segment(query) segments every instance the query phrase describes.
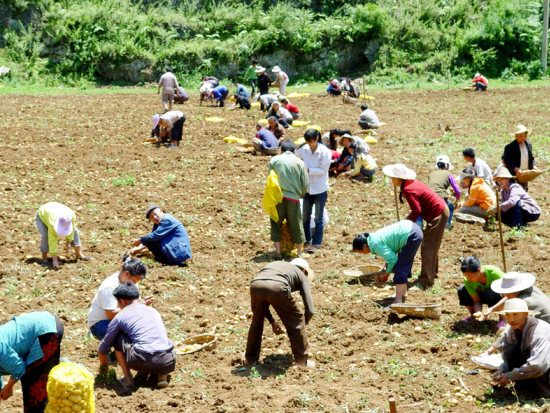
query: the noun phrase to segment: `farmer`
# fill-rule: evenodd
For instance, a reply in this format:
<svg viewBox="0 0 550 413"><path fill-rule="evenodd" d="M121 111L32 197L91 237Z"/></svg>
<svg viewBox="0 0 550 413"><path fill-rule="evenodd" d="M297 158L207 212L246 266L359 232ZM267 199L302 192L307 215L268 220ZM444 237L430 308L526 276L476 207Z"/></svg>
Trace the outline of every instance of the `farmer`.
<svg viewBox="0 0 550 413"><path fill-rule="evenodd" d="M354 179L361 180L365 182L372 182L376 169L376 163L370 154L370 148L367 152L364 147L355 142L351 142L348 146L348 150L350 153L352 160L351 168L350 172L345 172L342 176Z"/></svg>
<svg viewBox="0 0 550 413"><path fill-rule="evenodd" d="M212 84L213 88L215 88L219 85L219 81L216 77L210 76L202 76L202 80L201 84L208 83Z"/></svg>
<svg viewBox="0 0 550 413"><path fill-rule="evenodd" d="M337 150L338 146L338 142L339 138L343 135L342 131L338 128L337 128L330 130L321 136L321 143L331 150L332 151L336 151L338 154L339 158L340 154ZM335 155L333 152L333 160Z"/></svg>
<svg viewBox="0 0 550 413"><path fill-rule="evenodd" d="M177 103L182 104L188 101L190 97L189 96L189 95L184 88L180 87L179 87L175 90L174 97L174 102Z"/></svg>
<svg viewBox="0 0 550 413"><path fill-rule="evenodd" d="M471 315L460 321L467 324L473 324L476 320L473 315L482 311L482 305L487 303L488 309L483 314L483 318L488 318L495 310L503 305L507 298L492 290L492 283L503 277L504 273L498 268L494 266L488 265L481 266L479 258L471 256L464 259L461 264L461 270L464 276L464 284L459 287L457 291L460 305L466 307ZM506 326L505 316L501 315L496 327L501 328Z"/></svg>
<svg viewBox="0 0 550 413"><path fill-rule="evenodd" d="M139 302L139 290L130 280L116 287L112 294L116 299L120 310L116 317L111 321L105 336L99 345L98 352L100 364L100 373L108 373L108 356L110 349L114 347L117 359L125 376L118 380L125 390L129 390L134 387L134 381L130 369L135 370L139 373L147 375L158 375L157 388L164 388L168 386L167 375L175 370L176 358L172 341L168 339L166 330L159 312L155 309Z"/></svg>
<svg viewBox="0 0 550 413"><path fill-rule="evenodd" d="M140 281L144 280L147 274L147 267L140 259L134 258L124 262L121 271L115 273L103 280L92 301L90 309L88 313L88 327L93 336L98 340L102 340L105 336L111 320L120 312L117 301L112 294L117 287L129 281L137 285ZM153 296L149 296L140 301L149 306L154 300Z"/></svg>
<svg viewBox="0 0 550 413"><path fill-rule="evenodd" d="M491 289L496 293L501 294L508 299L519 298L523 300L527 303L529 310L536 311L540 313L535 317L544 321L550 324L550 298L536 286L534 286L535 280L535 276L529 273L508 272L499 279L495 280L491 285ZM499 311L503 309L503 305L495 307L495 311Z"/></svg>
<svg viewBox="0 0 550 413"><path fill-rule="evenodd" d="M229 110L233 110L237 108L238 106L241 110L242 109L250 110L251 106L249 99L243 96L236 94L235 93L233 97L234 103L233 107L227 109Z"/></svg>
<svg viewBox="0 0 550 413"><path fill-rule="evenodd" d="M343 146L343 149L341 153L338 158L334 159L334 150L330 150L333 155L329 172L333 177L338 177L341 173L345 172L349 172L351 170L352 158L349 148L350 143L355 142L354 137L346 133L340 136L337 141L339 146Z"/></svg>
<svg viewBox="0 0 550 413"><path fill-rule="evenodd" d="M293 243L297 245L297 251L298 257L302 252L302 245L305 241L305 237L302 222L302 216L300 204L300 199L303 198L307 191L309 183L308 173L303 161L294 155L296 146L292 140L288 140L281 143L281 154L272 158L269 165L268 174L272 169L276 173L283 196L282 203L277 204L278 222L270 219L271 229L271 239L274 243L277 259L281 259L280 252L281 230L284 219L286 219L290 232Z"/></svg>
<svg viewBox="0 0 550 413"><path fill-rule="evenodd" d="M402 303L407 294L407 279L412 277L412 267L416 253L422 243L423 235L421 228L416 224L409 220L402 220L373 233L362 233L353 240L353 251L358 253L365 254L371 253L380 257L386 261L386 265L385 274L377 276L377 283L383 283L387 281L391 273L394 272L393 282L396 287L395 298L394 303Z"/></svg>
<svg viewBox="0 0 550 413"><path fill-rule="evenodd" d="M209 95L212 93L208 91L210 91L215 87L209 82L203 82L200 87L199 89L200 95L200 104L202 107L202 103L206 98L207 100L207 95Z"/></svg>
<svg viewBox="0 0 550 413"><path fill-rule="evenodd" d="M275 116L272 116L268 118L268 124L266 127L278 140L279 146L286 138L284 127L278 120Z"/></svg>
<svg viewBox="0 0 550 413"><path fill-rule="evenodd" d="M255 93L256 85L258 77L258 73L256 72L256 68L258 64L258 60L254 59L253 59L251 64L247 69L244 75L244 82L249 81L251 85L252 89L252 95L256 94Z"/></svg>
<svg viewBox="0 0 550 413"><path fill-rule="evenodd" d="M461 192L455 181L454 177L450 171L454 168L447 155L441 155L436 158L436 166L437 170L431 173L428 179L428 186L439 196L443 199L449 208L450 214L446 227L447 229L451 229L451 222L453 214L455 208L448 195L447 190L450 186L452 188L457 202L461 199Z"/></svg>
<svg viewBox="0 0 550 413"><path fill-rule="evenodd" d="M286 96L286 87L289 83L289 79L286 73L281 70L278 66L275 66L272 70L272 71L276 76L276 80L274 84L273 82L273 86L277 86L279 87L279 91L282 96Z"/></svg>
<svg viewBox="0 0 550 413"><path fill-rule="evenodd" d="M468 168L461 171L459 176L461 188L466 189L468 192L460 209L460 213L467 214L486 219L490 216L489 215L496 205L496 197L494 192L484 180L476 175L473 169Z"/></svg>
<svg viewBox="0 0 550 413"><path fill-rule="evenodd" d="M328 183L328 172L330 167L332 155L330 151L323 145L319 143L320 133L314 129L308 129L304 136L306 143L297 155L302 158L306 166L309 176L309 183L308 192L304 195L303 206L304 210L303 217L303 223L306 241L305 248L307 252L313 253L319 250L322 245L324 227L323 220L323 213L327 199L329 186ZM315 206L315 231L312 239L310 221L311 223L311 214Z"/></svg>
<svg viewBox="0 0 550 413"><path fill-rule="evenodd" d="M166 213L159 207L155 205L151 205L146 210L145 215L148 220L154 223L154 225L151 233L141 238L132 240L133 248L127 253L132 256L146 248L153 254L156 260L166 265L182 265L188 260L192 258L192 254L189 240L187 232L184 226L174 217Z"/></svg>
<svg viewBox="0 0 550 413"><path fill-rule="evenodd" d="M516 176L521 176L522 171L531 170L535 168L535 162L531 143L527 139L532 130L527 128L523 125L518 125L515 132L511 135L515 136L515 140L508 144L504 149L503 160L511 175ZM528 187L527 182L523 184L519 184L528 192Z"/></svg>
<svg viewBox="0 0 550 413"><path fill-rule="evenodd" d="M265 68L261 67L257 67L256 70L257 75L258 73L258 86L260 95L264 95L269 94L269 88L271 87L272 81L270 77L265 73Z"/></svg>
<svg viewBox="0 0 550 413"><path fill-rule="evenodd" d="M289 112L294 120L298 119L300 116L299 110L298 109L295 105L291 104L290 103L287 98L281 98L281 103L285 109Z"/></svg>
<svg viewBox="0 0 550 413"><path fill-rule="evenodd" d="M292 125L293 121L293 118L289 111L277 101L272 103L271 109L268 112L268 117L273 116L277 118L278 123L280 123L285 129Z"/></svg>
<svg viewBox="0 0 550 413"><path fill-rule="evenodd" d="M338 81L337 79L334 79L330 81L328 86L327 89L327 93L331 95L337 96L341 95L342 92Z"/></svg>
<svg viewBox="0 0 550 413"><path fill-rule="evenodd" d="M279 142L277 138L270 129L264 128L262 124L258 123L256 126L257 131L256 136L252 139L252 143L254 148L254 154L260 154L264 156L272 156L277 154L277 150L279 146ZM282 128L283 127L279 125Z"/></svg>
<svg viewBox="0 0 550 413"><path fill-rule="evenodd" d="M250 289L251 301L251 307L253 315L248 335L244 365L249 366L259 361L264 321L266 317L272 327L274 333L278 335L283 333L281 326L275 321L269 309L272 306L284 325L291 344L292 351L296 365L304 367L314 367L313 361L308 360L309 348L306 332L306 326L314 315L314 307L310 284L314 278L314 273L305 259L297 258L288 263L283 261L276 261L268 264L262 269L258 273L251 283ZM290 293L299 290L306 312L302 314L295 299Z"/></svg>
<svg viewBox="0 0 550 413"><path fill-rule="evenodd" d="M357 83L353 82L348 78L347 81L349 85L349 91L347 96L351 98L359 98L361 93L361 91L360 87Z"/></svg>
<svg viewBox="0 0 550 413"><path fill-rule="evenodd" d="M251 98L250 92L248 90L243 84L237 81L236 83L235 81L236 90L235 94L248 99Z"/></svg>
<svg viewBox="0 0 550 413"><path fill-rule="evenodd" d="M487 184L491 188L495 187L494 186L491 169L485 161L479 158L476 158L475 151L473 148L465 148L462 153L464 160L469 163L471 168L475 171L476 177L482 178Z"/></svg>
<svg viewBox="0 0 550 413"><path fill-rule="evenodd" d="M501 199L500 207L501 213L501 222L510 227L523 229L526 224L538 220L541 213L541 209L535 200L523 189L521 185L513 182L514 178L506 168L501 168L495 176L495 180L500 187Z"/></svg>
<svg viewBox="0 0 550 413"><path fill-rule="evenodd" d="M66 244L65 249L67 253L70 246L74 247L75 254L77 260L82 260L89 261L91 258L81 255L81 243L78 230L76 227L76 217L74 212L68 207L62 204L55 202L51 202L41 206L38 210L35 218L38 229L41 235L40 248L42 255L42 265L46 266L47 262L48 252L52 257L52 265L54 269L59 269L58 256L58 237L65 237Z"/></svg>
<svg viewBox="0 0 550 413"><path fill-rule="evenodd" d="M397 164L393 165L388 165L383 168L383 173L391 178L394 185L402 190L399 197L402 204L404 195L412 211L407 218L414 222L421 217L427 222L424 232L424 237L421 249L422 264L421 273L418 279L418 283L425 287L432 286L438 272L438 253L448 220L450 213L446 203L431 189L426 185L416 180L415 181L416 173L402 164Z"/></svg>
<svg viewBox="0 0 550 413"><path fill-rule="evenodd" d="M174 76L170 67L166 67L166 73L163 74L159 80L157 94L160 94L160 90L162 86L162 102L166 111L171 111L173 103L174 97L174 90L180 89L176 77Z"/></svg>
<svg viewBox="0 0 550 413"><path fill-rule="evenodd" d="M378 129L380 125L378 118L376 114L372 109L368 109L368 105L364 104L360 106L362 111L358 124L363 130L374 129Z"/></svg>
<svg viewBox="0 0 550 413"><path fill-rule="evenodd" d="M472 81L472 85L475 86L475 91L478 92L482 92L487 90L488 84L488 80L483 76L479 73L476 73Z"/></svg>
<svg viewBox="0 0 550 413"><path fill-rule="evenodd" d="M211 100L215 100L219 103L219 107L224 107L224 102L229 92L227 87L222 85L220 85L206 92L207 97Z"/></svg>
<svg viewBox="0 0 550 413"><path fill-rule="evenodd" d="M550 385L549 381L550 365L550 324L531 316L537 315L538 311L530 311L526 302L518 297L506 301L503 310L498 313L505 315L508 325L503 334L492 347L480 356L484 357L500 349L503 362L493 376L498 385L503 387L514 382L525 382L524 388L536 389L539 397L550 398Z"/></svg>
<svg viewBox="0 0 550 413"><path fill-rule="evenodd" d="M266 94L258 96L258 101L262 102L261 103L260 110L263 111L268 111L273 103L273 102L277 102L278 100L277 96L273 94Z"/></svg>
<svg viewBox="0 0 550 413"><path fill-rule="evenodd" d="M32 312L14 318L10 321L0 326L0 402L13 396L13 388L17 382L21 382L24 413L43 413L48 403L47 388L48 374L60 362L60 347L64 330L62 323L57 317L47 312ZM8 383L4 386L2 376L11 376Z"/></svg>
<svg viewBox="0 0 550 413"><path fill-rule="evenodd" d="M180 111L169 111L162 115L155 114L153 118L153 131L155 132L158 126L158 138L157 142L161 142L167 136L171 141L169 148L177 148L182 138L182 132L183 126L186 120L186 117L184 113Z"/></svg>

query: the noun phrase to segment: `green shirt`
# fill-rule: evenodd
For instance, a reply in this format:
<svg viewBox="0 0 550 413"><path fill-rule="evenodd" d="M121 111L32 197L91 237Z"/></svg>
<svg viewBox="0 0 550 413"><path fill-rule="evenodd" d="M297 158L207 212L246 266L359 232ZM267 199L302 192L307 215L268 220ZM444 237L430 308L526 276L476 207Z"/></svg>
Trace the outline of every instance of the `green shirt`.
<svg viewBox="0 0 550 413"><path fill-rule="evenodd" d="M467 291L471 296L475 295L478 291L480 292L484 292L490 289L492 282L503 277L504 274L505 273L498 268L490 265L482 266L481 267L485 273L486 279L487 281L485 285L478 282L473 283L468 281L466 277L464 277L464 284Z"/></svg>
<svg viewBox="0 0 550 413"><path fill-rule="evenodd" d="M245 81L249 79L258 79L258 75L256 72L256 67L255 67L252 65L250 65L244 75L244 79Z"/></svg>
<svg viewBox="0 0 550 413"><path fill-rule="evenodd" d="M273 168L278 178L280 186L284 197L297 201L302 198L307 193L309 182L308 172L303 161L294 155L294 153L288 151L280 155L273 157L269 164L268 175Z"/></svg>
<svg viewBox="0 0 550 413"><path fill-rule="evenodd" d="M386 227L376 232L369 235L368 240L368 246L371 252L372 253L384 259L387 263L387 273L391 273L398 260L397 254L400 253L403 248L407 243L412 227L412 221L408 220L403 220Z"/></svg>

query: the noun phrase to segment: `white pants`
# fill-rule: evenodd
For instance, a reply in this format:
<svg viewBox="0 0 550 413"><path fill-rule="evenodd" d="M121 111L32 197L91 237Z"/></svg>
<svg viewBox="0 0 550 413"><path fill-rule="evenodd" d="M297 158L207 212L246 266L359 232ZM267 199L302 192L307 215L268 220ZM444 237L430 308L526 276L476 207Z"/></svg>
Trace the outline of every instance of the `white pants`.
<svg viewBox="0 0 550 413"><path fill-rule="evenodd" d="M280 95L286 96L286 86L288 85L289 81L288 77L287 79L283 79L279 80L279 92L282 94Z"/></svg>

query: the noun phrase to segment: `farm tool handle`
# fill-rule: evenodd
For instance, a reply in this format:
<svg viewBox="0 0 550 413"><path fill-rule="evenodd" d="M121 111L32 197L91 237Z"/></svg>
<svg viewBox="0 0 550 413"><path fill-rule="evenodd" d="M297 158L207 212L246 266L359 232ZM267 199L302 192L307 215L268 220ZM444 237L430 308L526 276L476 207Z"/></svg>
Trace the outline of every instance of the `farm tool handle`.
<svg viewBox="0 0 550 413"><path fill-rule="evenodd" d="M496 189L497 211L499 230L500 242L502 258L503 264L504 272L507 272L506 265L505 253L503 240L502 223L501 219L500 200L499 191L497 190Z"/></svg>
<svg viewBox="0 0 550 413"><path fill-rule="evenodd" d="M390 413L397 413L395 398L394 397L390 397L389 399L389 403Z"/></svg>
<svg viewBox="0 0 550 413"><path fill-rule="evenodd" d="M398 201L397 191L395 185L393 185L394 195L397 218L398 223L400 220L399 206Z"/></svg>

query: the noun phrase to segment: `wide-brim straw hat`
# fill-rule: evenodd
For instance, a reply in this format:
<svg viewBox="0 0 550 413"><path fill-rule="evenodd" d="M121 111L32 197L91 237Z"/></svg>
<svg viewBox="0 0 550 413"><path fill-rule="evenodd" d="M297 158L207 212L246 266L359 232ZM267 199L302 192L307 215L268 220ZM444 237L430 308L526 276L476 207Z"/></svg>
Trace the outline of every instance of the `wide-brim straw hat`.
<svg viewBox="0 0 550 413"><path fill-rule="evenodd" d="M313 282L315 275L314 271L311 269L308 263L305 259L299 258L294 258L290 263L295 265L299 268L306 271L306 275L310 283Z"/></svg>
<svg viewBox="0 0 550 413"><path fill-rule="evenodd" d="M281 71L281 70L278 66L274 66L276 67L273 67L272 72L276 73Z"/></svg>
<svg viewBox="0 0 550 413"><path fill-rule="evenodd" d="M356 141L354 137L348 134L343 134L338 140L338 145L343 146L345 146L342 144L342 140L345 138L349 139L350 142L354 142Z"/></svg>
<svg viewBox="0 0 550 413"><path fill-rule="evenodd" d="M491 285L491 288L494 292L502 294L505 293L513 293L522 291L534 285L535 281L535 276L529 273L512 272L508 272L500 279L494 280Z"/></svg>
<svg viewBox="0 0 550 413"><path fill-rule="evenodd" d="M527 304L524 300L518 298L508 299L505 303L503 310L494 312L497 314L504 315L507 313L527 313L530 315L537 315L541 313L538 311L530 311Z"/></svg>
<svg viewBox="0 0 550 413"><path fill-rule="evenodd" d="M495 181L498 178L506 178L511 179L515 178L509 171L507 168L501 166L494 176Z"/></svg>
<svg viewBox="0 0 550 413"><path fill-rule="evenodd" d="M388 165L383 168L383 173L387 176L394 178L398 178L408 180L414 180L416 177L416 172L408 168L403 164L395 164L393 165Z"/></svg>
<svg viewBox="0 0 550 413"><path fill-rule="evenodd" d="M436 168L438 168L437 164L439 163L443 163L447 165L449 170L451 170L455 167L451 164L450 159L447 155L441 155L436 158Z"/></svg>
<svg viewBox="0 0 550 413"><path fill-rule="evenodd" d="M518 125L515 132L510 134L512 136L514 136L522 133L527 132L528 135L531 134L532 130L532 128L528 128L524 125Z"/></svg>
<svg viewBox="0 0 550 413"><path fill-rule="evenodd" d="M262 67L257 67L255 71L257 73L262 73L266 71L266 69Z"/></svg>

